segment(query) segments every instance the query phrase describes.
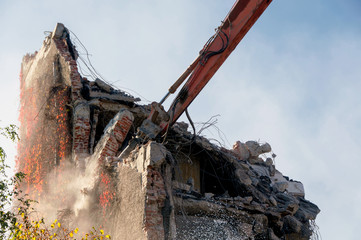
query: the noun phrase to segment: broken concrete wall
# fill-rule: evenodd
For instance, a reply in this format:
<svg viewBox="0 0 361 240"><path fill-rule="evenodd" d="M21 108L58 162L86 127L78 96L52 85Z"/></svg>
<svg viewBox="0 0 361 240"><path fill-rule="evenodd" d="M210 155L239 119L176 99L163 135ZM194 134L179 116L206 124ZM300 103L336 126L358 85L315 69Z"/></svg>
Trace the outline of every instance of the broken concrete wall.
<svg viewBox="0 0 361 240"><path fill-rule="evenodd" d="M144 208L138 210L143 212L144 216L143 223L143 229L145 233L146 239L164 239L166 235L170 234L168 228L168 233L164 231L164 224L169 228L169 215L172 213L168 213L167 224L163 219L163 215L162 211L165 206L165 201L167 197L165 182L166 173L162 173L162 166L165 166L167 154L167 151L163 145L155 142L148 142L147 144L132 152L132 154L126 158L122 159L119 163L120 166L129 166L142 174L142 191L144 192L145 196Z"/></svg>
<svg viewBox="0 0 361 240"><path fill-rule="evenodd" d="M70 106L71 98L70 94L71 86L69 66L62 57L55 42L48 37L44 42L43 46L40 51L32 55L26 55L23 60L21 69L20 80L20 111L19 115L20 127L20 139L18 150L18 155L19 159L17 168L26 174L26 180L29 184L26 190L29 194L31 192L30 185L42 194L48 188L47 184L44 177L57 166L60 166L66 158L70 156L72 140L71 135L71 110Z"/></svg>
<svg viewBox="0 0 361 240"><path fill-rule="evenodd" d="M117 172L117 186L116 190L117 200L110 208L113 212L110 216L113 221L109 222L111 230L112 230L111 235L113 239L147 239L144 230L143 232L144 220L144 213L146 197L145 190L142 185L142 173L131 167L124 165L119 165Z"/></svg>

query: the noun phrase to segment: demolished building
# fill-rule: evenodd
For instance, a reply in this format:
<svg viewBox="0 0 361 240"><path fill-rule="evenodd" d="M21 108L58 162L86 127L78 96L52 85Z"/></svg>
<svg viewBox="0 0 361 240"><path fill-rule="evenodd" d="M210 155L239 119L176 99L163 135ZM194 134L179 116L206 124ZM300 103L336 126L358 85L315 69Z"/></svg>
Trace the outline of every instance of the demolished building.
<svg viewBox="0 0 361 240"><path fill-rule="evenodd" d="M41 203L46 201L57 217L70 223L87 220L87 226L104 226L116 239L310 239L314 231L314 221L319 211L318 207L306 199L302 183L291 180L276 170L271 153L271 146L253 141L235 143L232 149L226 149L212 143L204 137L195 135L188 131L186 123L178 122L168 129L166 136L139 143L125 155L119 156L128 145L151 110L151 106L138 104L139 99L113 87L100 79L91 81L81 75L77 63L78 54L67 29L61 24L57 24L56 28L45 40L40 51L23 58L20 78L21 84L20 135L18 169L27 175L22 188Z"/></svg>

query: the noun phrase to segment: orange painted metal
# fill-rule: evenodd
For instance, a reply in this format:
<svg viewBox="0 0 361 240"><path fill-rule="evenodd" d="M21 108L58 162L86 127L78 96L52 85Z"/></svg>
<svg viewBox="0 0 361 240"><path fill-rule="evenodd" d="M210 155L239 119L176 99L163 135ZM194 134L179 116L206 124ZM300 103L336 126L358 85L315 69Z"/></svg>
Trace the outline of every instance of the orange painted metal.
<svg viewBox="0 0 361 240"><path fill-rule="evenodd" d="M168 112L171 117L171 122L168 124L172 125L181 115L209 81L246 34L253 25L268 6L272 0L238 0L234 5L216 32L213 39L209 41L201 52L198 62L191 75L173 102ZM166 128L167 123L164 123L160 125ZM224 52L219 53L220 49Z"/></svg>

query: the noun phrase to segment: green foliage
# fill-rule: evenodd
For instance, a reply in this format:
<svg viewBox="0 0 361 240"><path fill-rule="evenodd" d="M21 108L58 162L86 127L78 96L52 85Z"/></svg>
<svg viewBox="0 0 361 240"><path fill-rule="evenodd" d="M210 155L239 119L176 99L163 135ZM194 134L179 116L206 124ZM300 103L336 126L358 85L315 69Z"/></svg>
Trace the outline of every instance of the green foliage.
<svg viewBox="0 0 361 240"><path fill-rule="evenodd" d="M18 129L19 128L15 125L12 124L4 128L1 128L0 126L0 135L4 136L14 142L15 142L20 139L19 138L17 131ZM6 177L6 169L9 168L5 163L6 155L5 151L0 145L0 169L1 177Z"/></svg>
<svg viewBox="0 0 361 240"><path fill-rule="evenodd" d="M16 185L23 179L24 175L20 173L16 174L13 178L8 178L5 170L10 168L5 162L6 158L6 154L4 149L0 145L0 238L4 240L9 231L12 231L16 222L16 216L11 210L11 205L13 197L19 193L16 188ZM19 138L17 132L17 127L14 125L10 125L4 128L0 128L0 135L4 136L8 138L15 143Z"/></svg>
<svg viewBox="0 0 361 240"><path fill-rule="evenodd" d="M12 124L10 124L10 125L4 128L1 128L0 126L0 134L8 138L12 141L14 142L20 139L19 138L17 131L18 131L18 127L16 125Z"/></svg>
<svg viewBox="0 0 361 240"><path fill-rule="evenodd" d="M79 228L72 229L68 229L62 226L62 225L56 218L49 227L43 218L38 221L31 221L25 209L18 208L18 212L21 217L18 222L15 223L15 229L11 233L9 238L10 240L25 239L39 239L43 240L47 239L68 240L78 239L87 240L100 240L111 239L110 235L105 235L103 230L97 230L94 228L88 233L79 234Z"/></svg>

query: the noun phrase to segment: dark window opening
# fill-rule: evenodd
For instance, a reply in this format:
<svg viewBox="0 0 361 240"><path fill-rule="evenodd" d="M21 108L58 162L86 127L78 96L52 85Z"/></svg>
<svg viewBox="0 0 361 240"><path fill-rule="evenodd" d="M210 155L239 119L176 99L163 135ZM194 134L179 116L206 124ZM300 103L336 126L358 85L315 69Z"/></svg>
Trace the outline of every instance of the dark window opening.
<svg viewBox="0 0 361 240"><path fill-rule="evenodd" d="M113 119L117 112L111 111L100 111L98 117L98 121L96 126L96 130L94 146L95 147L98 141L99 141L103 134L105 129L109 122Z"/></svg>
<svg viewBox="0 0 361 240"><path fill-rule="evenodd" d="M209 158L204 158L201 162L200 170L201 182L201 193L203 194L208 193L212 193L216 196L229 197L235 197L239 195L237 189L239 184L237 179L234 175L234 168L228 162L224 161L217 161L211 157L207 157Z"/></svg>
<svg viewBox="0 0 361 240"><path fill-rule="evenodd" d="M191 177L194 191L198 192L203 195L206 193L211 193L219 197L230 197L243 196L242 191L242 187L238 179L235 175L235 169L232 163L229 162L216 152L207 150L196 144L192 144L191 146L185 145L173 152L171 147L170 149L177 162L177 166L175 168L175 180L189 185L189 180Z"/></svg>

